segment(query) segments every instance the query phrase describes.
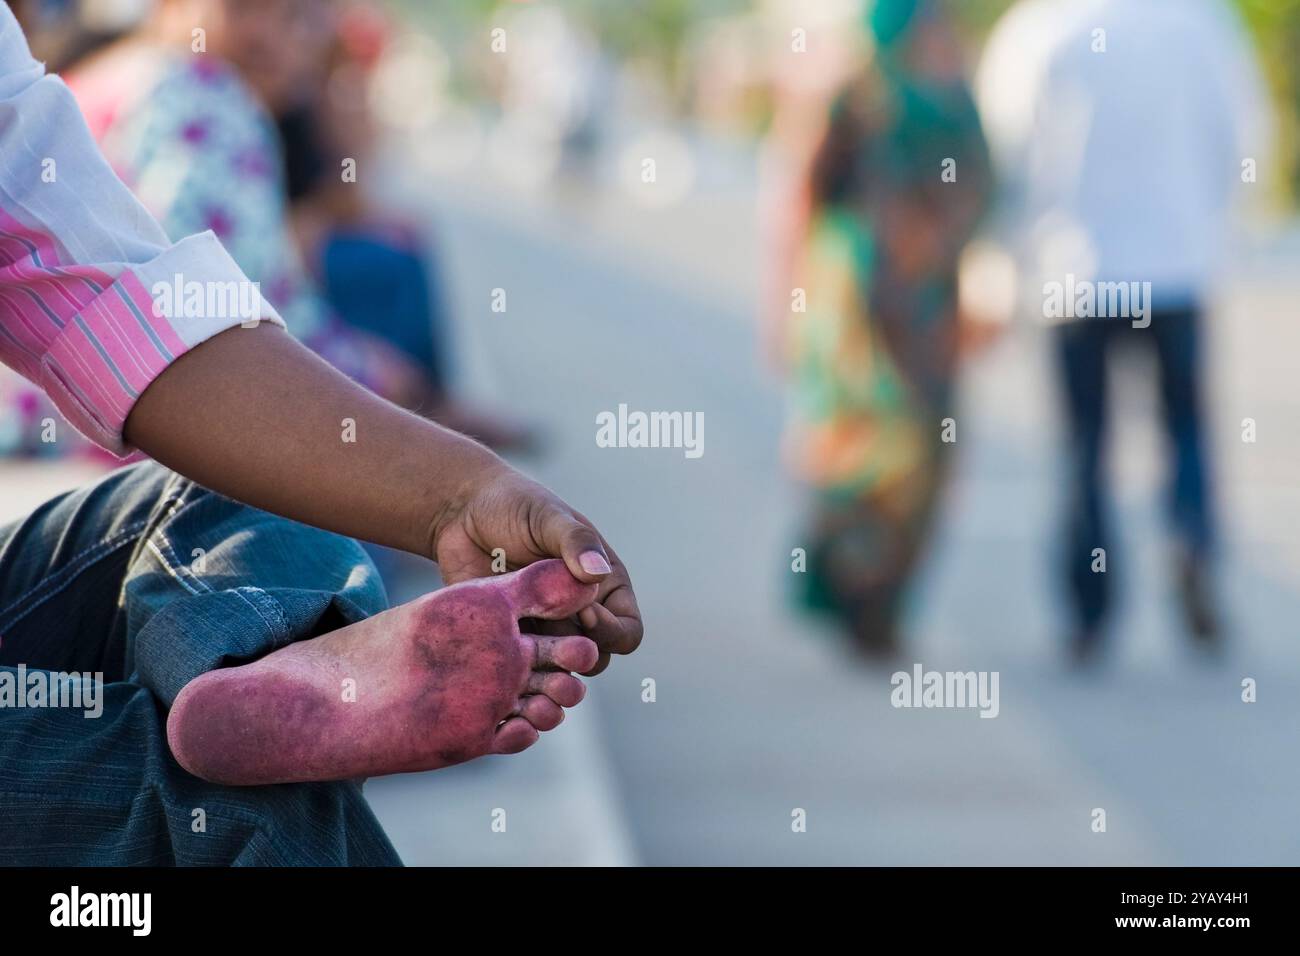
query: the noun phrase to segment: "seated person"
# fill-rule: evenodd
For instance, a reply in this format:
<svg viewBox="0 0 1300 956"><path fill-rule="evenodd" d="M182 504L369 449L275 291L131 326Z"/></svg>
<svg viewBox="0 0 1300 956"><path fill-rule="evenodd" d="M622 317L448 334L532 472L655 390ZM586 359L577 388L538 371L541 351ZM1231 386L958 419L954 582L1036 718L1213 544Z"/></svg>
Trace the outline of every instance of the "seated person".
<svg viewBox="0 0 1300 956"><path fill-rule="evenodd" d="M204 284L248 281L211 231L172 242L99 156L68 89L33 60L9 6L0 7L0 265L0 360L41 387L82 433L116 455L135 447L154 457L49 503L0 533L0 854L17 864L382 864L399 862L359 791L362 777L438 767L529 746L583 696L577 673L593 674L638 644L642 628L626 571L594 527L560 500L471 440L402 410L354 383L287 335L277 309L259 298L254 327L240 328L241 317L187 315L161 308L150 291L177 276ZM369 559L343 533L436 559L450 587L391 610ZM93 673L85 709L57 706L29 691L62 683L60 675ZM519 572L491 578L494 551Z"/></svg>

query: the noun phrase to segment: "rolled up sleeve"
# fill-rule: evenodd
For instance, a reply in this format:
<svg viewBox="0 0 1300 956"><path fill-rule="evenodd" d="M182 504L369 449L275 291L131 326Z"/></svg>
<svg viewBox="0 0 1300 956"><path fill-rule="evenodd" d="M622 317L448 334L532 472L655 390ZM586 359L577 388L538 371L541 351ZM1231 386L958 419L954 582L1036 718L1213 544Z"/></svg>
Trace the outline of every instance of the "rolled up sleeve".
<svg viewBox="0 0 1300 956"><path fill-rule="evenodd" d="M98 444L120 455L128 451L121 434L132 407L151 382L183 353L233 326L283 322L209 231L173 243L103 160L68 89L34 60L8 6L0 5L0 360L44 389L71 423Z"/></svg>

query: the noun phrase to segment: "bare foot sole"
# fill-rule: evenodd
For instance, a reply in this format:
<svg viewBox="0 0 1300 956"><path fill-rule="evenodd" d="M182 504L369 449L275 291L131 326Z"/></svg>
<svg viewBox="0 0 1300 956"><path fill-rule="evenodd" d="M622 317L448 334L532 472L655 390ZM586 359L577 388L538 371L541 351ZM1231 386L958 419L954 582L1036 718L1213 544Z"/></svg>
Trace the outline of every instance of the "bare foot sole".
<svg viewBox="0 0 1300 956"><path fill-rule="evenodd" d="M560 560L547 560L509 574L465 582L435 592L320 637L294 643L249 664L207 672L183 687L168 716L168 741L174 757L188 772L216 784L251 785L345 779L436 769L492 753L507 754L520 752L562 721L563 709L580 703L586 687L573 673L591 669L597 661L597 646L585 636L551 637L520 633L520 618L566 619L594 601L597 588L575 580Z"/></svg>

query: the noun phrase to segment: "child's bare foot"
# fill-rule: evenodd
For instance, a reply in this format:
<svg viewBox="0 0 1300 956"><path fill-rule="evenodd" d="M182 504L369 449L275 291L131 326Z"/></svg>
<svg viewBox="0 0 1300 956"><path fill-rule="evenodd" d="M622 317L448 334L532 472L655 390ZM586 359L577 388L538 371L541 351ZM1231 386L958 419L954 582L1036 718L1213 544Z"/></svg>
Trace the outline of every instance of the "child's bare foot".
<svg viewBox="0 0 1300 956"><path fill-rule="evenodd" d="M510 574L462 582L328 634L286 646L250 664L205 673L184 686L168 717L168 741L174 757L192 774L218 784L246 785L345 779L440 768L491 753L517 753L563 720L563 708L578 704L586 688L571 672L591 670L598 658L595 644L583 636L549 637L520 634L520 618L565 619L593 602L598 587L574 580L560 560L546 560Z"/></svg>

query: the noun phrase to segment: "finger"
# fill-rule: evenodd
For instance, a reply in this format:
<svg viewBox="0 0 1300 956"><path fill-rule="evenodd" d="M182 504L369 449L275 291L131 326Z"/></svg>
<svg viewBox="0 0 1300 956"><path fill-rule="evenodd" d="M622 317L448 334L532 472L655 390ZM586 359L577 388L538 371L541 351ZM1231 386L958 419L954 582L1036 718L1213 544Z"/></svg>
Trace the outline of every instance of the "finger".
<svg viewBox="0 0 1300 956"><path fill-rule="evenodd" d="M570 511L560 506L549 506L542 516L537 534L538 542L548 554L560 556L572 575L585 583L596 583L611 575L612 566L603 541L594 529L581 521Z"/></svg>
<svg viewBox="0 0 1300 956"><path fill-rule="evenodd" d="M586 637L576 635L558 638L553 638L524 634L524 638L533 641L535 648L533 669L584 672L594 666L598 658L599 652L595 644Z"/></svg>
<svg viewBox="0 0 1300 956"><path fill-rule="evenodd" d="M535 743L539 739L540 733L527 720L521 717L511 717L498 727L493 738L492 752L500 754L514 754L520 752Z"/></svg>
<svg viewBox="0 0 1300 956"><path fill-rule="evenodd" d="M551 730L558 726L564 719L564 711L559 705L544 695L533 695L522 698L517 713L531 724L537 730L543 732Z"/></svg>
<svg viewBox="0 0 1300 956"><path fill-rule="evenodd" d="M643 627L634 600L629 604L632 613L628 614L629 603L618 598L623 592L611 596L609 603L591 606L597 621L594 626L583 628L587 636L591 638L602 651L619 654L630 654L640 645L643 635Z"/></svg>
<svg viewBox="0 0 1300 956"><path fill-rule="evenodd" d="M516 609L516 617L549 619L553 620L571 617L595 601L598 588L596 584L583 582L573 576L564 562L557 559L539 561L511 574L509 584Z"/></svg>
<svg viewBox="0 0 1300 956"><path fill-rule="evenodd" d="M638 647L643 636L643 627L640 612L627 569L615 551L607 546L607 552L612 561L613 573L600 583L596 605L583 610L578 617L586 634L593 637L602 648L618 654L629 654Z"/></svg>
<svg viewBox="0 0 1300 956"><path fill-rule="evenodd" d="M527 681L526 694L543 694L562 707L575 707L585 698L586 686L579 678L564 672L553 672L531 671Z"/></svg>

